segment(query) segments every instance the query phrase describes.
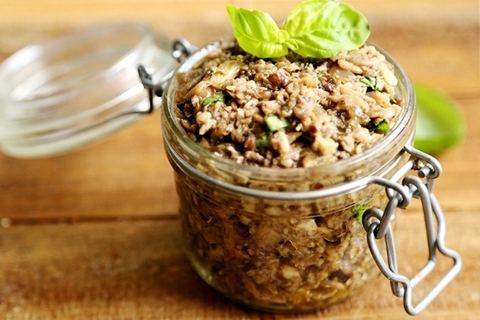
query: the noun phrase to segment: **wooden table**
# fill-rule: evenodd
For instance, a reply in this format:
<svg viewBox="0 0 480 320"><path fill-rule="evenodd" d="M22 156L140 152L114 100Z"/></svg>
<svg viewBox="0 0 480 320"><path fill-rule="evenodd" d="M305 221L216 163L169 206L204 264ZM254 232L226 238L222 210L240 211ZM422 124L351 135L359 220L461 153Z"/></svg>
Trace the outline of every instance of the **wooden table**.
<svg viewBox="0 0 480 320"><path fill-rule="evenodd" d="M164 154L158 112L138 123L96 144L70 154L46 159L22 160L0 155L0 319L408 319L402 308L402 301L391 294L388 281L382 277L375 280L359 295L342 304L315 313L302 315L274 315L245 309L229 301L209 287L195 274L181 250L181 242L172 172ZM426 83L451 95L461 107L468 125L468 135L462 144L439 156L445 171L437 183L436 194L444 209L448 225L446 244L460 252L464 260L463 270L458 277L419 318L424 319L477 319L480 313L480 172L479 5L477 0L407 0L399 1L353 0L348 2L361 10L369 19L373 30L371 41L385 48L399 60L414 81ZM208 1L179 0L105 1L2 0L0 7L0 61L27 44L47 40L85 26L112 21L140 19L171 38L184 37L199 46L230 32L224 8L229 1L214 0ZM419 205L400 216L397 243L406 268L419 265L426 259L422 246L425 242ZM238 5L269 11L277 21L282 21L297 1L253 1L232 1Z"/></svg>

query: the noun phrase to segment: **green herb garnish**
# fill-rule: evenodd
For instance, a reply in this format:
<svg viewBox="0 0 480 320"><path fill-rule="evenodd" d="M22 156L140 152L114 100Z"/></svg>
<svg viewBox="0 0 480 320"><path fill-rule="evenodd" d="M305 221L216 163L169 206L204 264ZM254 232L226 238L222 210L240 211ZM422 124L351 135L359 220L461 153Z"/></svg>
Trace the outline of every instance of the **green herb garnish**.
<svg viewBox="0 0 480 320"><path fill-rule="evenodd" d="M260 58L278 58L286 55L290 50L304 57L323 58L330 58L343 50L351 50L362 46L371 34L367 19L360 13L348 5L335 0L310 0L302 3L290 12L284 25L281 29L269 14L256 10L252 11L230 5L227 8L234 35L242 49L251 54Z"/></svg>
<svg viewBox="0 0 480 320"><path fill-rule="evenodd" d="M255 143L257 148L264 148L269 146L269 144L268 135L265 133L263 133L260 137L256 138L256 142Z"/></svg>
<svg viewBox="0 0 480 320"><path fill-rule="evenodd" d="M374 91L381 91L384 89L385 85L384 81L375 76L369 76L361 79L360 82L366 86L370 89Z"/></svg>
<svg viewBox="0 0 480 320"><path fill-rule="evenodd" d="M214 103L220 101L224 102L226 98L226 96L225 92L221 91L217 92L216 92L210 96L204 99L202 103L203 106L206 106L212 103Z"/></svg>
<svg viewBox="0 0 480 320"><path fill-rule="evenodd" d="M390 129L390 126L388 122L389 121L383 120L382 121L369 127L369 131L372 132L382 134L384 135L387 134Z"/></svg>
<svg viewBox="0 0 480 320"><path fill-rule="evenodd" d="M265 117L265 122L270 131L273 132L278 131L279 129L288 127L290 124L288 120L283 118L283 119L278 118L276 115L271 115L273 116L269 116Z"/></svg>
<svg viewBox="0 0 480 320"><path fill-rule="evenodd" d="M364 222L362 222L363 216L364 214L367 209L369 209L370 205L367 203L363 204L359 204L352 208L352 213L354 214L354 218L361 224Z"/></svg>
<svg viewBox="0 0 480 320"><path fill-rule="evenodd" d="M457 104L447 95L427 86L419 84L414 84L415 89L417 108L416 132L414 142L415 147L424 152L432 154L438 154L460 142L464 137L466 130L466 126L464 118Z"/></svg>

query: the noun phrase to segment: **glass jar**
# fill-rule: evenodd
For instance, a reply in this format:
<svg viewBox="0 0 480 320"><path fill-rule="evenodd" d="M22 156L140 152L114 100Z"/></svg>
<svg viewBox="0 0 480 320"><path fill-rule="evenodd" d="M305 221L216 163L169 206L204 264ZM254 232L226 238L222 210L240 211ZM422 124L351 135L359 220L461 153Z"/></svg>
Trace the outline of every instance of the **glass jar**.
<svg viewBox="0 0 480 320"><path fill-rule="evenodd" d="M162 107L162 127L166 152L175 172L175 182L180 201L180 216L187 255L196 271L206 282L226 296L246 306L266 311L287 312L302 312L314 310L339 302L355 293L380 272L377 265L383 262L380 254L372 256L367 247L372 246L379 252L379 246L368 243L368 221L383 218L375 213L391 206L394 198L394 208L407 204L384 188L397 183L407 171L413 168L409 146L412 142L415 125L415 99L411 82L400 65L386 53L381 51L395 67L399 93L404 102L400 117L383 140L369 150L345 160L319 167L290 169L257 167L238 163L214 155L189 138L177 119L175 112L175 96L181 85L177 77L173 77L163 94ZM176 72L178 76L187 72L218 45L214 44L198 51L185 61ZM394 220L393 210L388 210L387 219L382 231L390 236L391 224ZM418 310L413 307L406 311L414 315ZM395 188L406 198L403 187ZM368 210L368 217L362 217Z"/></svg>
<svg viewBox="0 0 480 320"><path fill-rule="evenodd" d="M42 44L30 45L18 51L0 64L0 146L3 153L14 157L25 158L45 157L66 153L103 138L141 119L149 110L149 103L142 84L138 78L137 68L139 64L153 71L151 75L154 81L159 81L173 70L177 61L171 56L170 43L167 39L153 33L149 26L141 22L124 22L88 28Z"/></svg>

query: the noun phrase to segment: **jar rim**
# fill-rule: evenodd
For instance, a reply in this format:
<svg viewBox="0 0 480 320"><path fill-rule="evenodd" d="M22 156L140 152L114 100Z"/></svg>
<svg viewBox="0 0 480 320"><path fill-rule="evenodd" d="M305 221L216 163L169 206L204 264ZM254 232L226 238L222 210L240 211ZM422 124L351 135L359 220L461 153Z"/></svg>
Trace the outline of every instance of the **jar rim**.
<svg viewBox="0 0 480 320"><path fill-rule="evenodd" d="M368 162L374 155L385 152L387 146L394 149L393 154L399 154L405 145L400 145L395 142L415 116L415 95L412 83L402 66L387 52L382 48L375 46L395 68L395 73L398 79L398 88L402 91L403 103L400 114L395 124L383 138L369 149L345 159L341 159L336 162L308 168L303 167L291 168L260 167L248 164L238 163L233 160L217 156L201 146L190 138L177 119L173 107L174 103L173 94L175 90L175 78L170 81L164 93L162 104L162 130L171 130L177 142L181 144L183 150L189 153L188 158L200 158L213 163L217 169L242 174L255 177L259 175L263 177L275 179L281 178L286 179L293 177L309 177L308 172L319 169L323 171L337 172L342 168L349 167L354 168ZM211 52L221 46L218 41L199 50L191 56L177 69L175 73L181 73L187 71ZM413 133L404 139L409 143L413 140ZM184 165L189 166L182 158L177 156L177 161L184 162ZM170 147L164 133L164 140L167 145L167 152ZM199 171L193 167L189 170Z"/></svg>

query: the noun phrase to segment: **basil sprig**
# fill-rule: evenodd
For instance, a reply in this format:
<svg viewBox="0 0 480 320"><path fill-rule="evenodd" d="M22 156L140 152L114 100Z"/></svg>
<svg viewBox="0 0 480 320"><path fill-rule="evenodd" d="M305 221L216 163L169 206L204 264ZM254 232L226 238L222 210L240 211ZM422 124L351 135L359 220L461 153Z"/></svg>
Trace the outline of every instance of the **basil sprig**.
<svg viewBox="0 0 480 320"><path fill-rule="evenodd" d="M260 58L278 58L286 55L290 50L304 57L323 58L329 58L334 56L342 50L350 50L360 47L368 38L370 34L370 28L367 20L362 14L346 4L333 0L310 0L302 3L290 12L284 25L281 29L269 14L256 10L252 11L230 5L227 8L234 35L242 49L251 54Z"/></svg>

